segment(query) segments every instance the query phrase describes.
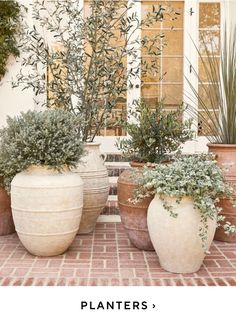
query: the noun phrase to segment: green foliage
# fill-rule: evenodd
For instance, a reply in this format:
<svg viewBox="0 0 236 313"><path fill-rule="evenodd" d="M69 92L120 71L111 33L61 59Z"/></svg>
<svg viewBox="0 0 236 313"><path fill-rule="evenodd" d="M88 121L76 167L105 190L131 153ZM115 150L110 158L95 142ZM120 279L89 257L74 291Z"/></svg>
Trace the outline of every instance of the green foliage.
<svg viewBox="0 0 236 313"><path fill-rule="evenodd" d="M63 1L59 0L48 2L41 0L34 0L33 15L36 23L33 27L27 26L21 38L21 48L24 55L21 71L14 86L20 85L24 88L33 88L36 95L47 94L47 101L40 100L40 104L50 107L60 107L81 116L84 123L79 126L84 141L93 141L94 137L99 134L100 130L106 126L112 111L116 106L118 99L125 98L127 89L137 88L139 86L133 86L130 79L140 76L140 63L142 63L143 77L150 71L158 72L159 68L156 57L160 54L165 42L164 34L160 32L154 36L143 36L141 40L135 34L136 30L142 28L150 28L154 23L162 21L166 18L172 20L176 19L177 13L169 7L157 4L140 22L136 13L132 11L135 0L129 2L125 1L103 0L90 0L90 7L91 15L83 17L78 0ZM151 61L151 65L139 59L139 41ZM127 57L130 66L127 72ZM48 69L48 77L44 76ZM29 66L33 68L29 73ZM46 38L42 34L47 34Z"/></svg>
<svg viewBox="0 0 236 313"><path fill-rule="evenodd" d="M19 56L19 52L16 41L16 35L18 31L19 27L20 6L17 1L5 0L1 0L0 3L0 79L6 72L6 64L8 59L10 55Z"/></svg>
<svg viewBox="0 0 236 313"><path fill-rule="evenodd" d="M236 74L236 26L230 31L226 30L226 26L225 24L224 39L221 46L220 56L218 56L218 49L213 40L211 44L203 38L200 39L203 43L202 47L203 51L202 52L196 47L201 62L205 73L206 79L203 81L195 69L194 72L199 81L199 85L202 89L201 93L188 81L194 95L193 97L190 97L189 102L197 103L197 107L201 107L201 111L191 110L197 121L198 116L202 122L202 128L208 137L209 141L213 143L230 144L236 144Z"/></svg>
<svg viewBox="0 0 236 313"><path fill-rule="evenodd" d="M139 182L140 186L136 192L135 202L148 195L158 193L163 202L164 206L174 218L178 216L172 211L172 207L168 202L165 197L175 197L177 203L180 203L184 196L193 198L194 208L200 212L201 216L201 223L199 226L199 233L204 249L206 248L208 224L207 223L208 219L215 220L218 216L218 221L223 220L222 215L220 215L221 209L216 205L219 201L219 197L223 197L227 196L232 199L233 192L233 187L225 183L222 171L216 164L210 155L197 155L193 156L177 158L176 161L170 164L163 165L159 165L154 169L145 169L142 176L139 176ZM230 226L223 225L226 231L230 232ZM232 232L236 229L232 224Z"/></svg>
<svg viewBox="0 0 236 313"><path fill-rule="evenodd" d="M0 176L4 176L4 185L9 192L11 181L16 174L26 169L31 165L45 165L59 170L63 165L71 166L75 166L82 155L83 151L77 128L78 120L73 114L58 109L56 110L47 110L43 112L29 111L13 118L8 117L7 122L7 126L0 130Z"/></svg>
<svg viewBox="0 0 236 313"><path fill-rule="evenodd" d="M136 104L135 108L129 112L129 117L133 119L129 122L124 122L123 126L127 131L129 137L118 141L117 145L124 155L126 157L131 160L141 162L160 163L169 159L168 154L175 152L180 148L180 144L188 140L192 139L191 121L187 121L183 122L182 119L183 108L179 107L174 111L165 112L164 105L162 102L156 104L155 108L152 110L146 105L144 101L141 101Z"/></svg>

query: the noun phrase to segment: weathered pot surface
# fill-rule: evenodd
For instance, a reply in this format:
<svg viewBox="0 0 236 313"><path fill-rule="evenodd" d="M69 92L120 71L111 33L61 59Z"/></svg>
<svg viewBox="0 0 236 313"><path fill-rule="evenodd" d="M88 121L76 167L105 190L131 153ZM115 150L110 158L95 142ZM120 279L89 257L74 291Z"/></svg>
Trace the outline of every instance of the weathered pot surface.
<svg viewBox="0 0 236 313"><path fill-rule="evenodd" d="M54 256L65 252L71 244L78 231L81 217L83 201L83 183L78 174L70 172L66 167L60 172L50 169L45 166L31 166L27 170L20 173L15 176L11 184L11 196L13 217L19 238L24 246L31 254L39 256Z"/></svg>
<svg viewBox="0 0 236 313"><path fill-rule="evenodd" d="M217 162L218 166L223 170L226 181L229 182L235 183L236 181L236 144L216 144L208 143L208 146L209 152L213 153Z"/></svg>
<svg viewBox="0 0 236 313"><path fill-rule="evenodd" d="M108 172L106 166L104 165L105 159L100 151L100 143L93 142L91 143L84 143L84 147L87 154L82 158L75 171L79 174L82 179L84 183L84 187L83 192L84 196L84 200L82 216L79 230L79 234L86 234L92 232L94 229L98 218L106 204L108 198L109 190L109 183Z"/></svg>
<svg viewBox="0 0 236 313"><path fill-rule="evenodd" d="M11 234L15 232L15 228L12 215L11 205L10 196L9 196L4 188L0 187L0 236L7 235Z"/></svg>
<svg viewBox="0 0 236 313"><path fill-rule="evenodd" d="M148 219L148 228L152 242L159 259L161 266L167 271L175 273L192 273L197 272L200 268L204 259L205 255L199 233L199 229L201 217L199 211L194 209L192 199L188 197L183 198L180 204L176 204L176 198L165 197L165 199L173 208L173 212L178 214L177 218L172 217L168 211L164 207L162 201L157 194L149 205L147 221ZM207 247L209 248L213 239L216 227L216 219L212 220L208 219L208 232Z"/></svg>
<svg viewBox="0 0 236 313"><path fill-rule="evenodd" d="M214 155L218 165L223 170L225 181L229 183L236 184L236 144L215 144L209 143L208 145L209 151ZM229 199L225 198L220 200L219 206L223 208L221 214L226 217L223 223L227 221L236 226L236 209L230 201ZM231 235L225 234L223 228L221 227L216 230L214 239L217 240L227 242L236 242L236 235Z"/></svg>
<svg viewBox="0 0 236 313"><path fill-rule="evenodd" d="M141 201L133 205L129 200L134 196L134 192L138 185L134 181L131 169L127 169L119 176L117 184L118 204L120 211L121 220L127 234L132 244L139 249L144 250L154 250L149 234L147 226L147 213L148 207L153 197L148 197ZM145 163L131 162L131 166L136 168L142 171L144 164Z"/></svg>

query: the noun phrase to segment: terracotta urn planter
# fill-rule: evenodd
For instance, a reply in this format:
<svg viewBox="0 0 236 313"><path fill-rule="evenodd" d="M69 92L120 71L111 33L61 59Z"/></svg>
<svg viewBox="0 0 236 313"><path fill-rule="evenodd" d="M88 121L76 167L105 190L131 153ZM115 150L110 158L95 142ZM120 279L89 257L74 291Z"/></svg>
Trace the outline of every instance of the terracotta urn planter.
<svg viewBox="0 0 236 313"><path fill-rule="evenodd" d="M157 194L149 205L147 221L148 219L148 228L152 242L159 259L161 266L167 271L175 273L193 273L199 270L204 259L205 255L201 240L199 235L200 215L199 211L193 208L193 202L191 198L187 197L182 200L180 204L176 204L176 198L165 198L172 207L173 212L178 214L177 218L172 217L168 211L163 206L163 202ZM208 219L208 234L207 247L210 247L215 233L216 225L216 219L214 220Z"/></svg>
<svg viewBox="0 0 236 313"><path fill-rule="evenodd" d="M83 183L78 174L70 172L66 167L60 172L41 166L30 166L27 170L20 173L15 176L11 184L11 197L13 217L17 233L23 245L31 254L39 256L51 256L58 255L66 251L71 244L78 231L82 212L83 200Z"/></svg>
<svg viewBox="0 0 236 313"><path fill-rule="evenodd" d="M84 148L87 153L81 160L77 167L76 171L80 176L84 183L84 198L83 211L79 230L79 234L86 234L91 232L94 230L96 222L98 218L106 204L108 198L109 190L109 181L107 168L104 166L105 159L101 153L99 148L100 144L98 143L85 143Z"/></svg>
<svg viewBox="0 0 236 313"><path fill-rule="evenodd" d="M132 169L127 169L119 176L117 184L118 204L120 212L121 220L127 234L132 244L139 249L144 250L154 250L149 234L147 224L147 213L148 207L153 198L154 197L148 197L141 201L133 205L129 200L134 196L134 192L138 185L134 181L132 174ZM137 169L141 172L143 168L144 164L141 163L131 162L131 167Z"/></svg>
<svg viewBox="0 0 236 313"><path fill-rule="evenodd" d="M7 193L4 188L0 187L0 236L5 235L11 234L15 232L15 228L12 216L12 212L11 207L10 197Z"/></svg>
<svg viewBox="0 0 236 313"><path fill-rule="evenodd" d="M213 153L219 167L223 169L224 173L224 177L226 182L234 184L236 183L236 144L208 144L209 152ZM236 209L230 201L226 198L220 200L219 206L223 208L221 214L225 216L225 221L231 222L234 225L236 225ZM228 242L236 242L236 235L229 235L225 234L223 228L218 228L216 231L215 238L216 240Z"/></svg>

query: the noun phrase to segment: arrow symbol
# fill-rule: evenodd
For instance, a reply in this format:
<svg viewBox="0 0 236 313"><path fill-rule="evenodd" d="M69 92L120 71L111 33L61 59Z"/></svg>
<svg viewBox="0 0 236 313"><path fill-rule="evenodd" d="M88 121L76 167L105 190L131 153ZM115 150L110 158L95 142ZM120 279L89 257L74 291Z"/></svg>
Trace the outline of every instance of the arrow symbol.
<svg viewBox="0 0 236 313"><path fill-rule="evenodd" d="M155 304L153 304L153 310L155 308Z"/></svg>

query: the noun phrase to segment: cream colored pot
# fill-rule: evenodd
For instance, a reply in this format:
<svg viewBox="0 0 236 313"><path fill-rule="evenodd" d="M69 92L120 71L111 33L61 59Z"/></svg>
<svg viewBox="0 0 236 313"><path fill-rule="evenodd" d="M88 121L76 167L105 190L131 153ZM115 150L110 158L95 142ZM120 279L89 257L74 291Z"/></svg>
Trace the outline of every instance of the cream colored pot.
<svg viewBox="0 0 236 313"><path fill-rule="evenodd" d="M182 200L180 204L177 204L175 198L166 198L169 204L173 206L173 212L179 214L177 218L172 217L168 211L163 206L163 202L157 194L148 207L148 227L152 243L158 256L161 266L166 270L175 273L192 273L198 271L200 268L204 259L205 255L199 235L200 220L201 218L198 210L193 209L193 202L191 198L187 197ZM212 220L208 219L208 237L207 246L210 247L216 230L216 219Z"/></svg>
<svg viewBox="0 0 236 313"><path fill-rule="evenodd" d="M100 152L99 143L85 143L84 147L86 154L81 160L76 170L76 171L81 177L84 183L84 201L83 210L79 232L80 234L84 234L89 233L94 230L96 222L101 212L105 206L108 198L109 190L109 184L108 173L107 169L104 164L104 159Z"/></svg>
<svg viewBox="0 0 236 313"><path fill-rule="evenodd" d="M13 217L17 233L24 247L31 253L38 256L51 256L60 254L66 251L71 244L78 231L81 217L83 202L83 183L78 174L70 172L66 167L60 172L41 166L31 166L29 169L16 175L11 184L11 198Z"/></svg>

